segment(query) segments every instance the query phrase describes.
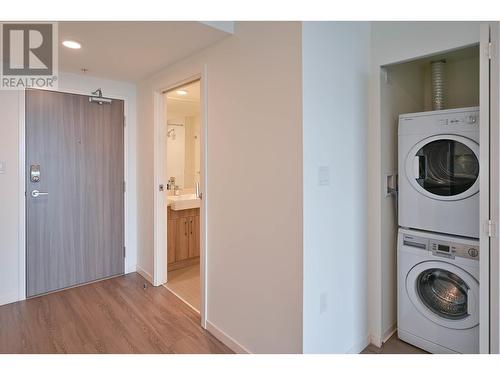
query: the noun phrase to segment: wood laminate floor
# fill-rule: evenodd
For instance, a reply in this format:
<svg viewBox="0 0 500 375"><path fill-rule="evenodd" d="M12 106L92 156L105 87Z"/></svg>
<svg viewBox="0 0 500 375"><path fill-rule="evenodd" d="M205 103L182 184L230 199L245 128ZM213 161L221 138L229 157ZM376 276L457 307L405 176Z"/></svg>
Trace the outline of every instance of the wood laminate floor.
<svg viewBox="0 0 500 375"><path fill-rule="evenodd" d="M168 272L168 281L165 285L165 287L191 305L199 313L201 304L200 285L200 264L196 264L188 267Z"/></svg>
<svg viewBox="0 0 500 375"><path fill-rule="evenodd" d="M423 350L409 344L403 341L398 338L397 333L395 333L388 341L383 344L381 348L377 348L377 347L371 344L364 349L361 354L429 354Z"/></svg>
<svg viewBox="0 0 500 375"><path fill-rule="evenodd" d="M90 284L3 306L0 306L0 353L232 353L228 348L209 333L200 327L198 314L181 301L164 287L154 287L136 273L126 275Z"/></svg>

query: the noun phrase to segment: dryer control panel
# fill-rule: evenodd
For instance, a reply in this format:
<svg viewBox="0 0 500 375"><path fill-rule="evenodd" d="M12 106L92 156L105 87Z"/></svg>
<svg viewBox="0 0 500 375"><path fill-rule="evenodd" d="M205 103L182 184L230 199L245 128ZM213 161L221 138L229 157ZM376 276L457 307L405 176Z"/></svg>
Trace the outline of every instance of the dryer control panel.
<svg viewBox="0 0 500 375"><path fill-rule="evenodd" d="M470 112L468 113L462 113L450 114L446 116L439 116L436 120L438 125L443 126L451 126L456 125L472 127L478 125L479 121L479 112Z"/></svg>
<svg viewBox="0 0 500 375"><path fill-rule="evenodd" d="M458 257L474 259L479 259L479 246L463 244L452 242L439 241L431 239L430 242L430 249L434 255L449 258L453 258Z"/></svg>

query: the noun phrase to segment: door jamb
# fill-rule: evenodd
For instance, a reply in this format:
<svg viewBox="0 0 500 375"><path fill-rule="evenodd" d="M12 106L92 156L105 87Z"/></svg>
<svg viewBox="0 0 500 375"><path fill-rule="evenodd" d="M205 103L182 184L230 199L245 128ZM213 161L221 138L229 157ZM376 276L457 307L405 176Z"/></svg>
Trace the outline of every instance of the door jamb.
<svg viewBox="0 0 500 375"><path fill-rule="evenodd" d="M159 286L167 282L167 209L159 209L167 206L167 193L159 191L159 184L166 185L167 178L165 165L166 151L166 143L161 141L166 138L165 128L161 125L165 123L165 111L163 99L163 93L187 83L198 80L200 81L200 115L201 119L200 140L200 191L203 195L200 208L200 281L201 297L200 312L201 326L206 329L207 325L207 302L208 298L207 283L207 259L208 255L207 226L208 197L207 178L207 165L208 109L207 66L203 65L200 69L196 69L188 74L173 74L167 83L153 89L154 115L154 234L153 286Z"/></svg>
<svg viewBox="0 0 500 375"><path fill-rule="evenodd" d="M27 277L26 266L26 182L25 175L26 169L25 165L26 161L26 149L25 145L26 127L25 105L26 91L21 89L18 94L19 116L19 174L18 178L19 184L19 232L18 236L19 240L18 263L19 267L18 292L18 301L26 300L26 279ZM129 98L119 95L112 95L107 97L124 101L124 153L123 157L124 169L124 178L125 186L129 185L129 171L128 160L130 151L128 144L130 135L129 130L130 126L126 123L126 119L129 118ZM128 197L128 191L125 189L123 198L124 200L124 221L123 225L124 233L124 245L127 249L129 242L128 229L129 210ZM82 90L68 89L48 90L46 91L56 91L62 93L92 96L89 92ZM131 265L127 263L127 253L125 253L124 262L124 274L126 274ZM43 87L38 90L46 90Z"/></svg>
<svg viewBox="0 0 500 375"><path fill-rule="evenodd" d="M500 353L499 334L500 336L499 315L500 295L498 289L500 282L499 239L498 228L500 216L499 185L500 132L499 125L499 99L500 95L499 78L499 58L498 51L500 32L499 22L491 22L483 24L481 31L484 35L485 41L489 39L489 46L485 46L488 50L480 51L488 56L489 70L489 92L488 113L484 114L489 116L489 199L487 209L489 208L489 216L492 232L487 238L489 247L488 258L489 264L485 263L490 268L482 276L481 282L489 283L484 292L489 304L486 312L488 320L488 328L484 334L489 335L482 341L480 335L480 342L485 349L480 352L496 354Z"/></svg>

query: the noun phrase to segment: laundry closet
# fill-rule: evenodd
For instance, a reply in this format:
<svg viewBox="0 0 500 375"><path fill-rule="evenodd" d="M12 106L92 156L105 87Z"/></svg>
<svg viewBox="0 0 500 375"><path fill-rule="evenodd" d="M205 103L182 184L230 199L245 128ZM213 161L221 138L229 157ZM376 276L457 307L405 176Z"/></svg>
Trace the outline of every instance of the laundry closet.
<svg viewBox="0 0 500 375"><path fill-rule="evenodd" d="M380 67L380 112L382 187L383 195L381 207L381 255L382 315L383 336L391 335L397 329L402 340L433 353L479 353L479 138L480 60L479 45L470 45L465 47Z"/></svg>

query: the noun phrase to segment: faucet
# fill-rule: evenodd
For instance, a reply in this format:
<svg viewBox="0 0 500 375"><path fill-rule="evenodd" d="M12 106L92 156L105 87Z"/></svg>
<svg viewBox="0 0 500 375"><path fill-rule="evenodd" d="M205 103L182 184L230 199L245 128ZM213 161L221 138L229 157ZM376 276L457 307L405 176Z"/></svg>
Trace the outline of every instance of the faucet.
<svg viewBox="0 0 500 375"><path fill-rule="evenodd" d="M176 185L175 184L175 177L173 176L171 176L168 181L167 184L167 190L172 190L174 189Z"/></svg>
<svg viewBox="0 0 500 375"><path fill-rule="evenodd" d="M174 195L176 196L180 195L179 192L180 194L180 189L179 185L174 185Z"/></svg>
<svg viewBox="0 0 500 375"><path fill-rule="evenodd" d="M198 180L195 187L196 191L195 193L196 197L196 198L201 199L202 199L202 193L200 191L200 184Z"/></svg>

